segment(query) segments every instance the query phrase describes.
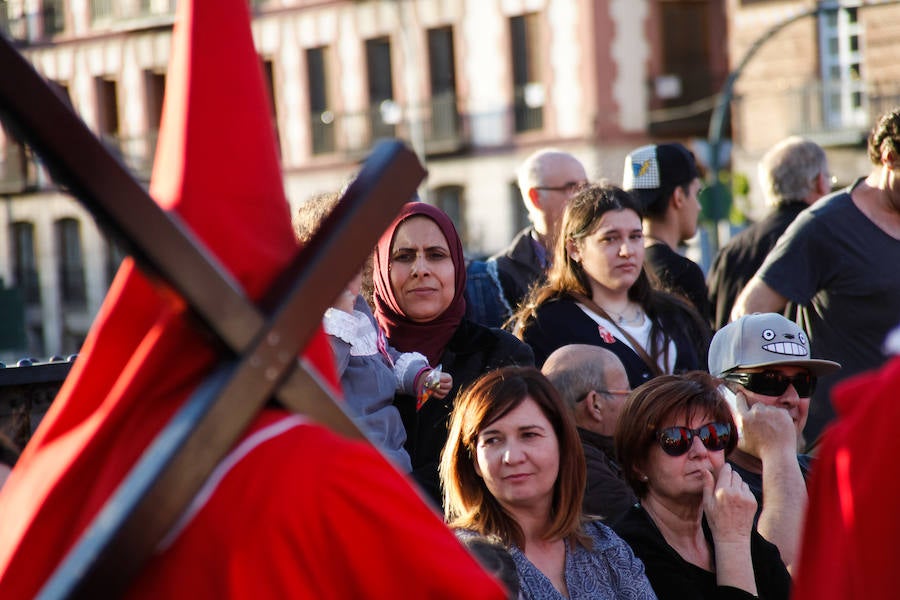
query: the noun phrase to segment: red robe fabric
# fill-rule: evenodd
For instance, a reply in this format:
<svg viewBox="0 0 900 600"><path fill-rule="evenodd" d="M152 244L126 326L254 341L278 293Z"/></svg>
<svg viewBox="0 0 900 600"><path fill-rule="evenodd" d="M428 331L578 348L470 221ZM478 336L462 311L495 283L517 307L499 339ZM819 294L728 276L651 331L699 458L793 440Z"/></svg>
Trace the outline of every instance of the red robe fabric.
<svg viewBox="0 0 900 600"><path fill-rule="evenodd" d="M412 597L503 598L501 587L478 567L404 479L371 446L342 440L316 425L295 426L256 446L229 469L202 507L166 551L154 559L132 590L135 597L158 591L165 597L320 597ZM0 598L29 598L34 596L153 438L220 359L176 295L149 279L127 259L116 277L70 375L0 494ZM253 299L258 299L296 252L258 57L252 41L247 0L181 1L176 20L161 131L150 192L160 205L178 215ZM334 388L338 386L326 337L321 332L303 353ZM257 418L250 433L290 417L285 411L268 411Z"/></svg>
<svg viewBox="0 0 900 600"><path fill-rule="evenodd" d="M900 421L900 403L896 400L900 385L900 357L896 357L879 370L847 380L834 390L833 399L839 418L825 433L810 483L810 499L793 598L798 600L896 597L898 586L896 580L900 559L896 547L900 534L900 517L895 502L900 495L900 479L896 475L896 463L900 448L897 426Z"/></svg>

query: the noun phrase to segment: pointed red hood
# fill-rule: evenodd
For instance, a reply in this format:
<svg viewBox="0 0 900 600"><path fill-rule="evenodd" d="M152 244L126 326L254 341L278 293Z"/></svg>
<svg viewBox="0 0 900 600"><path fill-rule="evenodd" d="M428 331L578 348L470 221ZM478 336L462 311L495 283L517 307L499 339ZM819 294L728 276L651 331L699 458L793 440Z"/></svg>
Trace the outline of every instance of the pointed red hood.
<svg viewBox="0 0 900 600"><path fill-rule="evenodd" d="M149 443L218 359L206 336L192 320L180 299L147 278L128 258L118 273L70 375L0 495L0 598L21 598L33 596ZM162 207L175 212L241 284L250 298L257 299L297 251L283 189L269 109L258 56L252 41L247 0L193 0L179 3L160 136L150 192ZM322 370L333 385L337 385L327 340L320 333L306 350L306 356Z"/></svg>

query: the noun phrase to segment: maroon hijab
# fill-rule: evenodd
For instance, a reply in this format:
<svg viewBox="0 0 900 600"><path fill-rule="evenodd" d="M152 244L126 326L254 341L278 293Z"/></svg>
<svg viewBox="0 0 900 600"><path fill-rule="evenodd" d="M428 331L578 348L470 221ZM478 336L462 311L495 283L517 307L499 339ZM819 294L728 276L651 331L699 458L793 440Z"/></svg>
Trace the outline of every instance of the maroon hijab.
<svg viewBox="0 0 900 600"><path fill-rule="evenodd" d="M466 311L464 293L466 285L466 268L461 241L451 219L440 209L422 202L411 202L404 205L399 214L381 237L377 245L374 260L374 292L375 315L392 346L402 352L419 352L425 355L431 365L435 367L446 346L461 322ZM453 301L442 314L427 323L415 322L407 317L398 304L391 285L389 269L392 243L397 230L404 221L415 216L425 216L435 222L446 238L455 270L455 291Z"/></svg>

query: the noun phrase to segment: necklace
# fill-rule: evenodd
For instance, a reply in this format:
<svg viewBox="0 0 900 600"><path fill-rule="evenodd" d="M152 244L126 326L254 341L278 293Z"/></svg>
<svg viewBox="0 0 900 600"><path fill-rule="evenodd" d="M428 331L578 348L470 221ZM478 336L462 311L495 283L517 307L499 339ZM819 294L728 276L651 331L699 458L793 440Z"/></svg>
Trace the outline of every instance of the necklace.
<svg viewBox="0 0 900 600"><path fill-rule="evenodd" d="M643 324L645 314L640 306L633 306L633 312L627 305L622 312L617 312L604 307L607 313L615 319L615 321L618 325L633 326L639 326Z"/></svg>

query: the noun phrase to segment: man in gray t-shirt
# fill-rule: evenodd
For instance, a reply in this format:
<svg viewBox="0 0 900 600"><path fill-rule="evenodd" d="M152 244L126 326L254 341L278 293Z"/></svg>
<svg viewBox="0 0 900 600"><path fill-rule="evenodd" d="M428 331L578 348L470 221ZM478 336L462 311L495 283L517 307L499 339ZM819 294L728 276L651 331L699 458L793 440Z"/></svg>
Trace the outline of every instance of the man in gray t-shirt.
<svg viewBox="0 0 900 600"><path fill-rule="evenodd" d="M859 180L848 189L827 197L800 215L785 232L758 272L737 299L732 318L756 312L779 312L789 300L800 306L800 321L810 337L813 356L836 360L844 366L839 372L822 378L813 398L805 434L808 442L813 443L834 415L829 389L839 380L882 364L885 359L883 348L885 337L900 321L900 278L896 269L900 261L900 109L880 118L869 140L869 156L875 166L869 176Z"/></svg>

